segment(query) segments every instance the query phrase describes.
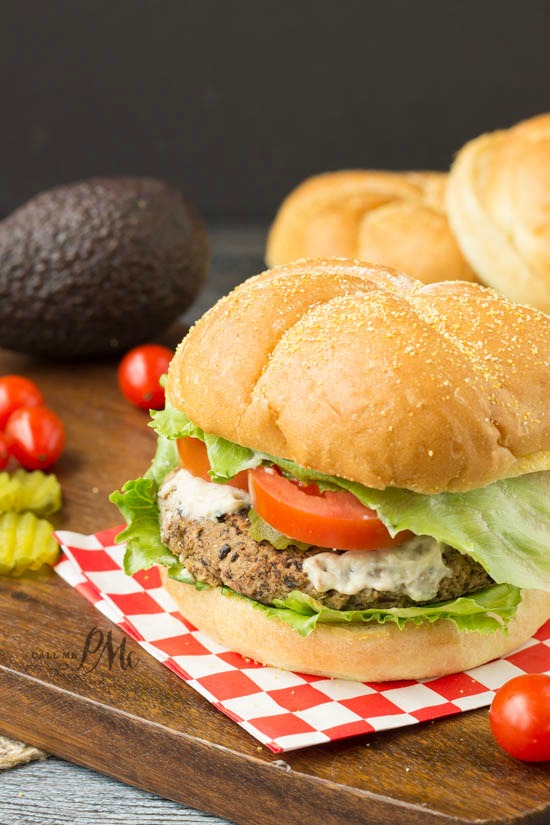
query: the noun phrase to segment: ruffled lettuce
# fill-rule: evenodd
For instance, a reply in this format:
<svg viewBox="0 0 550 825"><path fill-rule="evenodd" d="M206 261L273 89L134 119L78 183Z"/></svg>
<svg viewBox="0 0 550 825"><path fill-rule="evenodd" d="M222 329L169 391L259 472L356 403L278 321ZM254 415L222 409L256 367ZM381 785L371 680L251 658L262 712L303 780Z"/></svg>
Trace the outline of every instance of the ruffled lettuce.
<svg viewBox="0 0 550 825"><path fill-rule="evenodd" d="M128 526L117 537L117 542L126 542L124 565L125 572L130 575L142 569L148 569L155 564L162 564L170 569L181 567L176 558L163 543L160 534L158 501L157 500L159 486L163 478L173 469L178 466L178 456L175 442L159 437L156 453L151 465L145 476L126 482L120 491L114 491L109 498L119 509Z"/></svg>
<svg viewBox="0 0 550 825"><path fill-rule="evenodd" d="M217 436L206 434L198 427L182 412L177 410L167 401L164 411L151 411L152 420L150 424L161 437L172 440L184 437L192 437L200 439L205 443L211 468L210 474L213 481L217 483L225 483L243 470L248 470L261 464L264 459L263 455Z"/></svg>
<svg viewBox="0 0 550 825"><path fill-rule="evenodd" d="M327 475L302 467L294 462L242 447L220 438L206 435L182 412L168 406L165 411L154 414L152 425L164 438L173 439L189 434L202 439L206 444L214 481L226 481L242 470L263 464L276 463L285 474L303 481L316 483L323 489L346 489L363 503L376 511L392 535L407 529L418 535L429 535L471 556L499 583L513 583L520 588L550 590L550 471L535 472L498 481L483 488L466 492L426 495L396 488L376 490L342 478Z"/></svg>
<svg viewBox="0 0 550 825"><path fill-rule="evenodd" d="M389 489L380 492L349 489L364 503L376 509L392 534L406 528L419 535L429 535L471 556L499 583L513 582L517 587L550 591L550 471L542 471L495 482L487 487L463 493L444 493L428 496L405 490Z"/></svg>
<svg viewBox="0 0 550 825"><path fill-rule="evenodd" d="M212 470L212 480L221 483L228 481L240 471L264 464L277 464L287 476L318 484L321 489L346 489L364 504L376 510L392 534L408 529L419 535L429 535L470 555L484 567L497 584L477 593L447 602L415 607L342 611L327 608L306 594L296 591L269 607L248 599L255 608L286 622L302 635L310 633L318 622L334 624L364 622L393 623L400 627L407 623L450 619L462 630L492 632L506 625L514 615L521 598L520 588L550 589L550 471L538 472L496 482L484 488L467 492L426 495L395 488L379 491L338 477L330 476L302 467L294 462L242 447L222 438L206 434L183 413L167 405L166 409L153 415L152 425L159 435L158 447L152 464L144 477L129 482L110 496L125 518L127 526L117 540L126 542L125 569L130 574L158 563L167 566L170 577L201 589L209 586L194 580L161 541L157 497L159 485L168 472L179 465L174 439L186 436L199 438L205 442ZM296 543L274 530L251 510L251 536L259 541L267 540L280 549ZM246 598L223 586L225 595Z"/></svg>
<svg viewBox="0 0 550 825"><path fill-rule="evenodd" d="M283 600L275 600L273 607L248 599L254 607L264 612L269 618L277 618L292 626L300 635L306 636L320 623L338 624L365 623L394 624L402 629L409 621L417 625L427 621L431 623L443 619L447 619L453 622L459 630L490 633L500 629L506 632L506 626L514 616L521 599L520 590L512 585L502 584L492 586L476 593L449 601L429 605L400 608L372 608L364 610L337 610L326 607L307 594L297 591L292 592Z"/></svg>
<svg viewBox="0 0 550 825"><path fill-rule="evenodd" d="M328 608L304 593L295 590L282 600L276 600L273 606L264 605L224 587L222 591L225 595L244 599L271 618L277 618L292 626L301 636L306 636L313 631L317 623L341 624L363 622L392 623L401 628L408 622L419 624L424 621L434 622L440 619L450 619L459 629L489 633L501 628L505 630L507 624L514 615L521 598L519 589L508 584L500 584L466 597L442 603L404 608L372 608L367 610L341 611ZM166 567L170 577L199 589L209 588L208 584L193 580L185 569L161 541L157 497L159 485L165 475L177 466L178 460L174 442L159 436L159 444L153 463L145 476L126 483L121 490L111 494L111 500L120 510L128 526L117 536L117 541L126 543L125 570L129 575L158 563ZM263 536L257 540L268 539L264 534L265 527L253 518L252 523ZM293 542L278 534L285 545Z"/></svg>

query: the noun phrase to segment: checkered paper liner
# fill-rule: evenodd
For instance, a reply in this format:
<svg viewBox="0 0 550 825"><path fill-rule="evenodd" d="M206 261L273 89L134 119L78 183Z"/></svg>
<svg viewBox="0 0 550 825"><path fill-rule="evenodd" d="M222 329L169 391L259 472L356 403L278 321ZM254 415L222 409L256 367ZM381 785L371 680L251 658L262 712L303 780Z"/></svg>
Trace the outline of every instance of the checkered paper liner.
<svg viewBox="0 0 550 825"><path fill-rule="evenodd" d="M550 672L550 620L533 638L512 654L466 672L429 680L376 683L361 683L288 672L260 665L222 647L185 620L163 587L157 567L127 577L123 570L124 545L114 545L118 527L91 535L62 531L55 534L63 552L55 567L56 572L108 618L133 638L147 651L273 752L279 753L366 733L397 728L489 705L496 689L513 677L525 673Z"/></svg>

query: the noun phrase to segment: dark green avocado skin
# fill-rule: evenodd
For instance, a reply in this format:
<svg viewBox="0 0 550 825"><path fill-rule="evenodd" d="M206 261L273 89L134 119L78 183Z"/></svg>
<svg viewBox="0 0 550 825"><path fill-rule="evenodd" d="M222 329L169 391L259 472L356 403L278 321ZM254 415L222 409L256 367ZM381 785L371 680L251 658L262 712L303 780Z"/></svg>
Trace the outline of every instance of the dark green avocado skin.
<svg viewBox="0 0 550 825"><path fill-rule="evenodd" d="M84 357L124 351L134 346L154 339L190 305L204 281L208 264L208 246L205 228L195 209L172 187L156 179L120 177L116 178L95 178L51 189L36 196L0 223L0 346L24 353L52 357Z"/></svg>

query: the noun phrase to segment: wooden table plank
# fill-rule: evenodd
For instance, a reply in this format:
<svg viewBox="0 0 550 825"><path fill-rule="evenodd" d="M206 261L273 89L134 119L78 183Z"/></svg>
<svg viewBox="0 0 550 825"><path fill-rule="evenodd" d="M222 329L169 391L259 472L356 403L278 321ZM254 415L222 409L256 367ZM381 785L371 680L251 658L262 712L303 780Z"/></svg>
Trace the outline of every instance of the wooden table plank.
<svg viewBox="0 0 550 825"><path fill-rule="evenodd" d="M172 825L218 825L226 821L129 786L83 767L66 763L56 758L50 758L44 762L32 763L21 768L0 774L0 823L12 825L35 825L45 823L56 825L134 825Z"/></svg>

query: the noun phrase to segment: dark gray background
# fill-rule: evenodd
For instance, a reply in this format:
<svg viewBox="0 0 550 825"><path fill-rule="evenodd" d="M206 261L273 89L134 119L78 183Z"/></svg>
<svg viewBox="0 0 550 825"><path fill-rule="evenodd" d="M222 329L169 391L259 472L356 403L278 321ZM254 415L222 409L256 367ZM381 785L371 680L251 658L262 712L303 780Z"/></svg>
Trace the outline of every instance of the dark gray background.
<svg viewBox="0 0 550 825"><path fill-rule="evenodd" d="M343 167L446 168L457 148L468 138L550 108L550 4L544 0L384 0L349 2L330 0L240 0L0 0L0 216L8 213L29 196L49 186L96 174L152 174L183 188L209 219L267 219L288 190L310 173Z"/></svg>

